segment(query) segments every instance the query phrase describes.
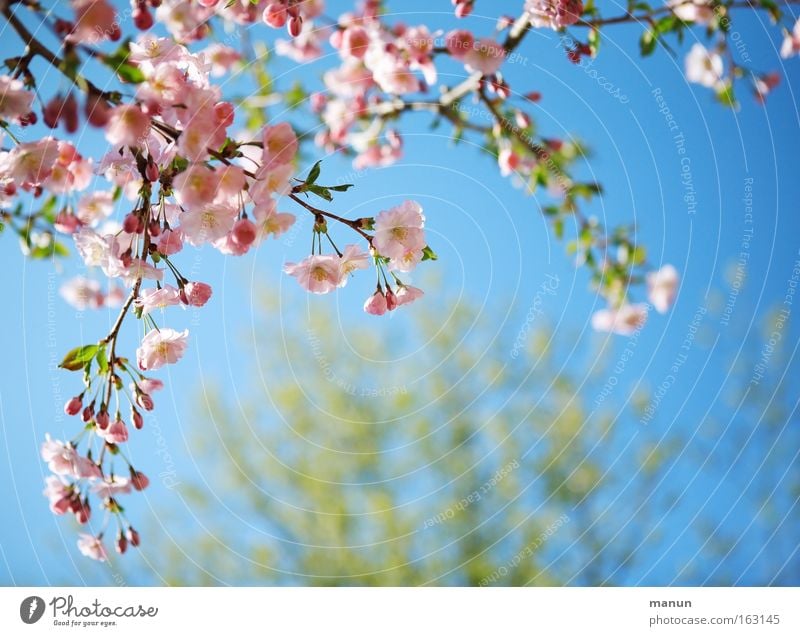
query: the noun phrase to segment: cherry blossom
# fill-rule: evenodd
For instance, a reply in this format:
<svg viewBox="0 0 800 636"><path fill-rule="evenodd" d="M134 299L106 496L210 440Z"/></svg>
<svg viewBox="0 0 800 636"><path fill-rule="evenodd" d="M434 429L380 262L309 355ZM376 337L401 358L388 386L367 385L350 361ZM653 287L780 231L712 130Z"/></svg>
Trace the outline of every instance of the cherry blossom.
<svg viewBox="0 0 800 636"><path fill-rule="evenodd" d="M188 329L180 333L167 327L160 330L154 329L146 334L136 352L138 365L141 370L156 370L166 364L174 364L182 358L188 344Z"/></svg>
<svg viewBox="0 0 800 636"><path fill-rule="evenodd" d="M584 9L582 0L526 0L525 9L529 13L531 24L536 27L548 27L555 30L575 24L579 19Z"/></svg>
<svg viewBox="0 0 800 636"><path fill-rule="evenodd" d="M697 83L710 88L718 87L722 82L723 70L723 62L721 56L715 52L709 51L701 44L697 43L692 46L686 57L685 62L686 77L690 82Z"/></svg>
<svg viewBox="0 0 800 636"><path fill-rule="evenodd" d="M677 294L677 290L679 279L678 273L674 266L666 264L657 271L648 273L647 277L648 299L659 313L666 313L672 305Z"/></svg>
<svg viewBox="0 0 800 636"><path fill-rule="evenodd" d="M291 276L295 277L301 287L312 293L319 294L325 294L331 292L339 286L341 275L340 259L336 256L330 255L312 255L298 263L286 263L283 270Z"/></svg>
<svg viewBox="0 0 800 636"><path fill-rule="evenodd" d="M593 314L591 322L594 329L598 331L611 332L621 335L627 336L631 335L643 327L647 319L648 313L648 308L646 304L627 304L615 309L607 309L598 311Z"/></svg>
<svg viewBox="0 0 800 636"><path fill-rule="evenodd" d="M80 551L83 555L95 560L102 562L106 561L108 559L108 555L100 537L96 537L92 535L81 533L79 537L77 544Z"/></svg>

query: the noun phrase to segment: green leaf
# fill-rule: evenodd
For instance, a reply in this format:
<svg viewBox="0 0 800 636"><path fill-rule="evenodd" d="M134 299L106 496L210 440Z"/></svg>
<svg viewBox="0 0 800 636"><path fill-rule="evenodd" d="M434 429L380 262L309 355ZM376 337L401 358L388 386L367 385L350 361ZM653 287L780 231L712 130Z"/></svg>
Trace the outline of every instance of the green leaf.
<svg viewBox="0 0 800 636"><path fill-rule="evenodd" d="M108 363L105 343L104 345L99 346L95 356L97 362L100 369L101 374L106 374L108 371Z"/></svg>
<svg viewBox="0 0 800 636"><path fill-rule="evenodd" d="M422 261L431 260L438 260L438 256L436 254L429 246L425 246L423 250L423 254Z"/></svg>
<svg viewBox="0 0 800 636"><path fill-rule="evenodd" d="M306 190L312 193L329 202L333 200L333 196L328 188L322 186L314 185L307 185Z"/></svg>
<svg viewBox="0 0 800 636"><path fill-rule="evenodd" d="M354 187L354 184L340 184L342 185L332 186L331 186L326 187L330 190L338 192L345 192L350 189L348 188Z"/></svg>
<svg viewBox="0 0 800 636"><path fill-rule="evenodd" d="M103 63L114 71L123 82L137 84L143 82L145 79L143 72L137 67L127 62L130 55L130 39L126 39L114 53L108 55L104 55L101 59Z"/></svg>
<svg viewBox="0 0 800 636"><path fill-rule="evenodd" d="M640 40L640 52L643 57L649 56L654 52L657 42L657 36L652 31L648 30L642 36Z"/></svg>
<svg viewBox="0 0 800 636"><path fill-rule="evenodd" d="M77 347L68 352L58 367L72 371L80 371L87 363L91 363L91 361L98 351L98 345L95 344L91 345L86 345Z"/></svg>
<svg viewBox="0 0 800 636"><path fill-rule="evenodd" d="M314 184L319 176L321 171L321 160L315 163L305 180L306 185L310 186Z"/></svg>

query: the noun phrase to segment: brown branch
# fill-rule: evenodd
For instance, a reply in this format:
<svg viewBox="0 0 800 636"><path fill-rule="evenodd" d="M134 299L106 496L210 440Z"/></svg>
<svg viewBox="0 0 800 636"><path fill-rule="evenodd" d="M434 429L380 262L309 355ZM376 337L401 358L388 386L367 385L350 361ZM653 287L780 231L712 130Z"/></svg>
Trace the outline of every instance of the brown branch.
<svg viewBox="0 0 800 636"><path fill-rule="evenodd" d="M349 227L354 230L367 240L371 246L372 240L372 236L367 233L361 228L359 220L353 220L344 218L333 213L322 210L304 201L292 192L288 197L316 216L322 216L339 222Z"/></svg>

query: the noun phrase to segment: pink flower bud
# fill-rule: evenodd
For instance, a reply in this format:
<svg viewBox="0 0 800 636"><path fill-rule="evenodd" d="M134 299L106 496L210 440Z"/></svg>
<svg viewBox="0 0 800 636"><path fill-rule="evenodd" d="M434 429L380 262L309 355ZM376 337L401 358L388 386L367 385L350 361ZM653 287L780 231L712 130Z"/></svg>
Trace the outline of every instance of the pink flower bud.
<svg viewBox="0 0 800 636"><path fill-rule="evenodd" d="M66 234L73 234L80 228L82 224L79 218L70 212L65 210L59 213L56 217L54 224L55 229L60 232Z"/></svg>
<svg viewBox="0 0 800 636"><path fill-rule="evenodd" d="M173 230L165 230L159 238L157 245L159 252L167 256L172 255L180 251L183 247L183 245L180 232Z"/></svg>
<svg viewBox="0 0 800 636"><path fill-rule="evenodd" d="M468 1L457 4L455 10L455 16L458 18L464 18L470 15L473 9L473 5L471 1Z"/></svg>
<svg viewBox="0 0 800 636"><path fill-rule="evenodd" d="M231 231L231 239L238 247L249 247L255 240L257 236L257 227L248 219L243 219L237 220Z"/></svg>
<svg viewBox="0 0 800 636"><path fill-rule="evenodd" d="M369 314L374 315L384 315L388 309L386 296L383 293L379 288L373 295L368 298L364 305L364 311Z"/></svg>
<svg viewBox="0 0 800 636"><path fill-rule="evenodd" d="M79 126L78 107L77 101L73 93L70 93L65 100L62 112L62 117L67 133L73 134L77 131Z"/></svg>
<svg viewBox="0 0 800 636"><path fill-rule="evenodd" d="M128 541L124 534L120 531L116 539L115 544L115 548L118 554L123 554L127 551Z"/></svg>
<svg viewBox="0 0 800 636"><path fill-rule="evenodd" d="M102 430L106 430L108 428L110 420L108 412L105 408L101 408L101 410L97 413L96 420L97 427Z"/></svg>
<svg viewBox="0 0 800 636"><path fill-rule="evenodd" d="M131 483L135 490L141 491L148 487L150 482L146 475L142 472L136 471L131 468Z"/></svg>
<svg viewBox="0 0 800 636"><path fill-rule="evenodd" d="M141 218L137 215L133 213L128 213L125 217L123 221L123 231L129 234L138 234L140 231L140 227L142 224Z"/></svg>
<svg viewBox="0 0 800 636"><path fill-rule="evenodd" d="M152 15L145 6L139 5L131 14L135 25L138 29L144 31L149 29L154 25L154 20Z"/></svg>
<svg viewBox="0 0 800 636"><path fill-rule="evenodd" d="M134 547L138 547L140 544L140 538L139 534L133 527L129 527L127 531L127 537L130 543Z"/></svg>
<svg viewBox="0 0 800 636"><path fill-rule="evenodd" d="M161 227L158 221L154 220L149 223L148 228L148 232L151 237L158 237L161 232Z"/></svg>
<svg viewBox="0 0 800 636"><path fill-rule="evenodd" d="M281 28L287 23L288 15L285 5L275 2L266 6L262 15L263 21L269 26L276 28Z"/></svg>
<svg viewBox="0 0 800 636"><path fill-rule="evenodd" d="M201 307L205 305L212 295L212 288L208 284L200 282L189 282L184 288L186 300L184 302L189 305L197 307Z"/></svg>
<svg viewBox="0 0 800 636"><path fill-rule="evenodd" d="M81 416L82 422L86 423L90 422L94 416L94 408L93 403L84 408Z"/></svg>
<svg viewBox="0 0 800 636"><path fill-rule="evenodd" d="M72 495L68 495L63 497L58 500L53 504L52 509L53 513L57 515L62 515L71 509L72 499Z"/></svg>
<svg viewBox="0 0 800 636"><path fill-rule="evenodd" d="M80 396L75 396L66 402L64 409L66 415L72 416L77 415L80 411L82 407L82 400Z"/></svg>
<svg viewBox="0 0 800 636"><path fill-rule="evenodd" d="M226 101L222 101L215 104L214 109L217 120L220 127L226 128L233 124L235 112L233 104Z"/></svg>
<svg viewBox="0 0 800 636"><path fill-rule="evenodd" d="M289 19L287 27L288 33L293 37L299 36L302 31L303 21L302 17L298 15Z"/></svg>
<svg viewBox="0 0 800 636"><path fill-rule="evenodd" d="M152 398L148 393L139 392L136 398L136 401L139 406L147 411L152 411L154 407L154 403Z"/></svg>
<svg viewBox="0 0 800 636"><path fill-rule="evenodd" d="M159 172L158 167L152 159L153 158L149 158L145 171L145 175L148 181L153 182L158 181L159 177Z"/></svg>
<svg viewBox="0 0 800 636"><path fill-rule="evenodd" d="M142 415L135 408L131 407L131 418L135 428L138 430L142 430L144 422Z"/></svg>
<svg viewBox="0 0 800 636"><path fill-rule="evenodd" d="M103 127L108 123L110 116L110 108L105 100L101 97L96 95L90 94L86 100L84 108L84 113L89 124L96 127Z"/></svg>
<svg viewBox="0 0 800 636"><path fill-rule="evenodd" d="M87 498L81 502L80 498L76 497L77 506L73 506L73 510L75 514L75 517L78 523L83 524L87 523L91 516L91 509Z"/></svg>
<svg viewBox="0 0 800 636"><path fill-rule="evenodd" d="M398 305L398 301L396 296L391 289L387 289L386 296L386 300L387 310L391 311L395 309Z"/></svg>
<svg viewBox="0 0 800 636"><path fill-rule="evenodd" d="M537 102L541 100L541 93L537 91L532 91L524 95L526 99L532 102Z"/></svg>
<svg viewBox="0 0 800 636"><path fill-rule="evenodd" d="M43 110L43 123L50 128L57 128L64 105L64 98L60 95L55 95L45 106Z"/></svg>

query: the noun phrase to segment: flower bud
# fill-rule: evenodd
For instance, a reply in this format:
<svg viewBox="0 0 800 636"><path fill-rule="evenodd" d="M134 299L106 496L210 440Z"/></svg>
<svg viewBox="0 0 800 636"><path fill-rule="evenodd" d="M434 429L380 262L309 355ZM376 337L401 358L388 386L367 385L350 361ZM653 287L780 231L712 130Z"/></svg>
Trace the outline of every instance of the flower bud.
<svg viewBox="0 0 800 636"><path fill-rule="evenodd" d="M152 15L144 5L140 5L135 9L134 9L131 15L135 25L140 30L145 31L151 28L154 24L154 20Z"/></svg>
<svg viewBox="0 0 800 636"><path fill-rule="evenodd" d="M47 103L43 109L43 121L46 126L53 129L57 127L64 105L64 99L60 94L55 96Z"/></svg>
<svg viewBox="0 0 800 636"><path fill-rule="evenodd" d="M72 416L77 415L80 411L82 407L82 401L81 396L75 396L66 402L64 408L65 414Z"/></svg>
<svg viewBox="0 0 800 636"><path fill-rule="evenodd" d="M115 544L115 548L118 554L123 554L126 552L128 544L128 540L120 530L116 539Z"/></svg>
<svg viewBox="0 0 800 636"><path fill-rule="evenodd" d="M135 471L132 467L130 472L131 478L131 483L134 489L138 491L141 491L148 487L150 482L146 475L143 472Z"/></svg>
<svg viewBox="0 0 800 636"><path fill-rule="evenodd" d="M183 290L185 295L182 298L185 304L197 307L201 307L205 305L212 295L212 288L208 284L200 282L191 282L186 284Z"/></svg>
<svg viewBox="0 0 800 636"><path fill-rule="evenodd" d="M76 497L76 500L79 504L73 508L77 522L81 524L85 524L89 521L91 514L91 509L89 503L88 498L81 501L80 498Z"/></svg>
<svg viewBox="0 0 800 636"><path fill-rule="evenodd" d="M143 229L143 223L140 217L134 213L130 213L125 216L122 226L124 232L130 234L139 234Z"/></svg>
<svg viewBox="0 0 800 636"><path fill-rule="evenodd" d="M73 93L70 93L65 100L61 117L65 127L66 133L73 134L79 129L78 105L77 101Z"/></svg>
<svg viewBox="0 0 800 636"><path fill-rule="evenodd" d="M97 427L102 430L106 430L108 428L110 420L108 412L104 407L101 407L101 410L97 413L96 420Z"/></svg>
<svg viewBox="0 0 800 636"><path fill-rule="evenodd" d="M143 423L143 418L140 412L135 409L136 408L131 407L131 418L135 428L140 431L143 427L144 421Z"/></svg>
<svg viewBox="0 0 800 636"><path fill-rule="evenodd" d="M381 289L378 289L373 295L368 298L364 305L364 311L369 314L374 315L381 315L385 314L388 308L387 304L387 300Z"/></svg>
<svg viewBox="0 0 800 636"><path fill-rule="evenodd" d="M131 526L127 531L127 538L133 547L138 547L140 544L140 537L138 532Z"/></svg>
<svg viewBox="0 0 800 636"><path fill-rule="evenodd" d="M391 289L387 289L386 295L386 301L387 309L390 311L394 310L398 305L397 297Z"/></svg>
<svg viewBox="0 0 800 636"><path fill-rule="evenodd" d="M93 403L83 409L81 417L82 421L86 423L90 422L94 416L94 407Z"/></svg>
<svg viewBox="0 0 800 636"><path fill-rule="evenodd" d="M289 19L287 27L288 33L293 37L299 36L302 30L303 22L302 17L298 15Z"/></svg>
<svg viewBox="0 0 800 636"><path fill-rule="evenodd" d="M136 401L138 405L142 408L147 411L152 411L154 407L154 403L152 397L148 394L143 392L139 392L136 397Z"/></svg>
<svg viewBox="0 0 800 636"><path fill-rule="evenodd" d="M287 23L288 15L286 8L282 3L274 2L267 5L263 12L262 17L263 21L269 26L276 28L281 28Z"/></svg>
<svg viewBox="0 0 800 636"><path fill-rule="evenodd" d="M148 181L153 182L158 181L159 177L159 172L158 167L151 157L148 160L147 165L145 171L145 175Z"/></svg>
<svg viewBox="0 0 800 636"><path fill-rule="evenodd" d="M110 109L107 102L100 96L91 94L87 96L84 108L84 113L89 124L96 127L104 127L108 122L110 118Z"/></svg>
<svg viewBox="0 0 800 636"><path fill-rule="evenodd" d="M233 243L240 247L249 247L255 240L257 236L257 227L248 219L242 218L235 223L231 231L231 239Z"/></svg>

